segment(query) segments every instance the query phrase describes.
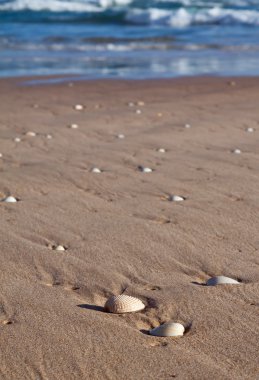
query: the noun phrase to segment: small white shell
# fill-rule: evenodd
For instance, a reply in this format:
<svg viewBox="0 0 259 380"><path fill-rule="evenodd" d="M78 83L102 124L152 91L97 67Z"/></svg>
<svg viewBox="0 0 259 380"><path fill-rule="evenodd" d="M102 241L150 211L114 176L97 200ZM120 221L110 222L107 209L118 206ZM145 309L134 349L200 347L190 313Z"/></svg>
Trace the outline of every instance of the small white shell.
<svg viewBox="0 0 259 380"><path fill-rule="evenodd" d="M52 135L48 134L46 136L47 139L52 139Z"/></svg>
<svg viewBox="0 0 259 380"><path fill-rule="evenodd" d="M27 136L34 137L36 136L36 133L32 131L28 131L26 134Z"/></svg>
<svg viewBox="0 0 259 380"><path fill-rule="evenodd" d="M78 110L83 110L84 107L82 106L84 105L78 104L74 106L74 109L80 111Z"/></svg>
<svg viewBox="0 0 259 380"><path fill-rule="evenodd" d="M55 250L58 251L65 251L66 250L64 246L60 245L59 245L55 247Z"/></svg>
<svg viewBox="0 0 259 380"><path fill-rule="evenodd" d="M212 286L228 284L240 284L239 282L231 278L223 276L217 276L210 278L206 283L207 286Z"/></svg>
<svg viewBox="0 0 259 380"><path fill-rule="evenodd" d="M164 337L170 337L183 336L185 329L183 325L179 323L170 322L160 325L160 326L149 331L150 335Z"/></svg>
<svg viewBox="0 0 259 380"><path fill-rule="evenodd" d="M116 296L112 296L107 300L105 304L104 309L109 312L119 314L124 313L135 312L143 310L145 307L144 303L140 300L134 297L129 296L125 295L121 294L123 295Z"/></svg>
<svg viewBox="0 0 259 380"><path fill-rule="evenodd" d="M0 158L4 157L3 156L2 152L1 154L0 152Z"/></svg>
<svg viewBox="0 0 259 380"><path fill-rule="evenodd" d="M91 172L94 173L101 173L102 172L99 168L95 167L93 168L92 168Z"/></svg>
<svg viewBox="0 0 259 380"><path fill-rule="evenodd" d="M76 124L71 124L70 127L72 129L78 129L78 125Z"/></svg>
<svg viewBox="0 0 259 380"><path fill-rule="evenodd" d="M125 137L125 135L123 134L118 134L117 137L119 139L124 139Z"/></svg>
<svg viewBox="0 0 259 380"><path fill-rule="evenodd" d="M9 196L5 198L1 201L9 203L13 203L17 202L17 199L16 198L12 196Z"/></svg>
<svg viewBox="0 0 259 380"><path fill-rule="evenodd" d="M252 133L253 131L254 133L254 128L250 127L249 126L246 130L246 132Z"/></svg>
<svg viewBox="0 0 259 380"><path fill-rule="evenodd" d="M146 167L139 167L139 170L143 172L144 173L150 173L154 171L150 168Z"/></svg>
<svg viewBox="0 0 259 380"><path fill-rule="evenodd" d="M176 202L184 201L185 199L184 197L176 195L172 195L169 197L169 201Z"/></svg>
<svg viewBox="0 0 259 380"><path fill-rule="evenodd" d="M239 149L234 149L233 152L235 154L241 154L241 150Z"/></svg>
<svg viewBox="0 0 259 380"><path fill-rule="evenodd" d="M19 142L21 142L21 138L17 137L13 139L15 140L14 141L18 143Z"/></svg>
<svg viewBox="0 0 259 380"><path fill-rule="evenodd" d="M191 128L191 125L189 124L185 124L184 128L185 127L187 129Z"/></svg>
<svg viewBox="0 0 259 380"><path fill-rule="evenodd" d="M136 105L132 102L129 102L127 105L130 107L134 107Z"/></svg>
<svg viewBox="0 0 259 380"><path fill-rule="evenodd" d="M137 109L136 112L136 114L141 114L143 112L139 109Z"/></svg>
<svg viewBox="0 0 259 380"><path fill-rule="evenodd" d="M164 153L167 151L163 148L159 148L157 151L160 153Z"/></svg>

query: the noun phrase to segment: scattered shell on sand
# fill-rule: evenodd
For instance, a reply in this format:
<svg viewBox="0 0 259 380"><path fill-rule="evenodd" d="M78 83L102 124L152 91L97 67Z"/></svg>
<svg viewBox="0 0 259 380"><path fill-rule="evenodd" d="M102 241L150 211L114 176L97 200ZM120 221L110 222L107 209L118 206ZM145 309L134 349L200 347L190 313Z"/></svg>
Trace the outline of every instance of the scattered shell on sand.
<svg viewBox="0 0 259 380"><path fill-rule="evenodd" d="M186 198L183 197L178 195L172 195L168 197L169 201L176 202L184 201Z"/></svg>
<svg viewBox="0 0 259 380"><path fill-rule="evenodd" d="M76 124L71 124L69 127L72 129L78 129L78 125Z"/></svg>
<svg viewBox="0 0 259 380"><path fill-rule="evenodd" d="M14 141L18 143L19 142L21 142L21 138L17 137L13 139L15 140Z"/></svg>
<svg viewBox="0 0 259 380"><path fill-rule="evenodd" d="M94 173L101 173L102 172L99 168L95 167L91 169L91 172Z"/></svg>
<svg viewBox="0 0 259 380"><path fill-rule="evenodd" d="M36 135L36 133L32 131L28 131L26 134L26 136L33 137L37 136Z"/></svg>
<svg viewBox="0 0 259 380"><path fill-rule="evenodd" d="M153 169L146 167L139 166L139 170L144 173L149 173L153 172Z"/></svg>
<svg viewBox="0 0 259 380"><path fill-rule="evenodd" d="M82 106L84 105L78 104L74 106L74 109L80 111L81 109L82 111L84 107Z"/></svg>
<svg viewBox="0 0 259 380"><path fill-rule="evenodd" d="M47 139L52 139L52 135L48 134L46 136Z"/></svg>
<svg viewBox="0 0 259 380"><path fill-rule="evenodd" d="M241 150L239 149L234 149L233 152L235 154L241 154Z"/></svg>
<svg viewBox="0 0 259 380"><path fill-rule="evenodd" d="M163 148L160 148L156 150L160 153L164 153L167 151Z"/></svg>
<svg viewBox="0 0 259 380"><path fill-rule="evenodd" d="M17 199L15 197L11 196L8 196L2 200L2 202L13 203L17 202Z"/></svg>
<svg viewBox="0 0 259 380"><path fill-rule="evenodd" d="M106 302L104 308L107 311L111 313L115 313L119 314L124 313L135 312L143 310L145 307L144 303L140 300L134 297L129 296L125 295L121 294L123 295L115 296L111 296Z"/></svg>
<svg viewBox="0 0 259 380"><path fill-rule="evenodd" d="M119 139L124 139L125 137L125 135L123 134L118 134L117 137Z"/></svg>
<svg viewBox="0 0 259 380"><path fill-rule="evenodd" d="M252 133L253 131L254 133L254 128L250 127L249 126L246 130L246 132Z"/></svg>
<svg viewBox="0 0 259 380"><path fill-rule="evenodd" d="M1 152L0 154L0 158L4 157L3 156Z"/></svg>
<svg viewBox="0 0 259 380"><path fill-rule="evenodd" d="M240 284L239 282L231 278L223 276L217 276L210 278L206 283L207 286L213 286L227 284Z"/></svg>
<svg viewBox="0 0 259 380"><path fill-rule="evenodd" d="M188 129L192 127L191 126L190 124L185 124L185 126L184 127Z"/></svg>
<svg viewBox="0 0 259 380"><path fill-rule="evenodd" d="M134 107L136 105L132 102L128 102L127 106L128 105L130 107Z"/></svg>
<svg viewBox="0 0 259 380"><path fill-rule="evenodd" d="M145 103L142 101L138 101L137 104L139 106L145 106Z"/></svg>
<svg viewBox="0 0 259 380"><path fill-rule="evenodd" d="M149 331L150 335L164 337L172 337L183 336L185 329L183 325L179 323L170 322L160 325L160 326Z"/></svg>
<svg viewBox="0 0 259 380"><path fill-rule="evenodd" d="M141 114L143 112L141 110L137 109L136 112L136 114Z"/></svg>
<svg viewBox="0 0 259 380"><path fill-rule="evenodd" d="M65 251L66 250L64 246L60 245L56 246L54 249L57 251Z"/></svg>

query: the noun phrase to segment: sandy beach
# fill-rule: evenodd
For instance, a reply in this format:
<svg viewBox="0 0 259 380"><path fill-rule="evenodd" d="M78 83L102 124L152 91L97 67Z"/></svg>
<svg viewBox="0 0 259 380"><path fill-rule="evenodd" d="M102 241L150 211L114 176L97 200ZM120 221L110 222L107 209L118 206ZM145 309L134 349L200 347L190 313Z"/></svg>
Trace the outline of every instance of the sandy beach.
<svg viewBox="0 0 259 380"><path fill-rule="evenodd" d="M0 199L15 196L17 203L0 202L0 380L78 380L95 379L124 380L170 379L189 380L259 380L259 202L259 78L204 78L143 81L97 80L25 85L31 78L0 79ZM139 298L147 307L138 313L114 314L105 312L103 307L108 297L122 293ZM155 337L148 334L149 330L169 320L185 325L185 334L181 337ZM209 277L224 275L239 281L239 285L204 286ZM184 202L170 202L171 195L183 196ZM141 172L140 167L153 169L150 173ZM58 245L63 245L64 251L54 250ZM92 168L99 168L101 173L93 173ZM75 105L82 105L84 109L76 110Z"/></svg>

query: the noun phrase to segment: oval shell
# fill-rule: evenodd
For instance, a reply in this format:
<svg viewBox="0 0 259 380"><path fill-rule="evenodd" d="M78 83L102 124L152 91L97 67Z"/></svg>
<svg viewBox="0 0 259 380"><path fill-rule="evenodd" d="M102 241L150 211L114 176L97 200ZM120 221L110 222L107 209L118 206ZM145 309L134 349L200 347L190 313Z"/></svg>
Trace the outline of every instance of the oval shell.
<svg viewBox="0 0 259 380"><path fill-rule="evenodd" d="M163 148L159 148L157 151L160 153L164 153L167 151Z"/></svg>
<svg viewBox="0 0 259 380"><path fill-rule="evenodd" d="M233 153L236 154L241 154L241 150L239 149L234 149Z"/></svg>
<svg viewBox="0 0 259 380"><path fill-rule="evenodd" d="M94 173L101 173L101 170L100 169L95 167L96 168L92 168L91 172Z"/></svg>
<svg viewBox="0 0 259 380"><path fill-rule="evenodd" d="M83 105L79 104L76 104L74 107L75 110L83 110Z"/></svg>
<svg viewBox="0 0 259 380"><path fill-rule="evenodd" d="M213 286L227 284L240 284L239 282L231 278L223 276L217 276L210 278L206 283L207 286Z"/></svg>
<svg viewBox="0 0 259 380"><path fill-rule="evenodd" d="M151 168L145 167L140 166L139 169L141 172L146 173L151 173L153 170Z"/></svg>
<svg viewBox="0 0 259 380"><path fill-rule="evenodd" d="M169 201L177 202L182 201L186 200L185 199L184 197L176 195L172 195L169 197Z"/></svg>
<svg viewBox="0 0 259 380"><path fill-rule="evenodd" d="M17 202L17 199L16 198L12 196L9 196L7 197L1 201L9 203L13 203Z"/></svg>
<svg viewBox="0 0 259 380"><path fill-rule="evenodd" d="M183 336L185 329L183 325L179 323L170 322L160 325L160 326L149 331L150 335L164 337L170 337Z"/></svg>
<svg viewBox="0 0 259 380"><path fill-rule="evenodd" d="M58 251L65 251L65 247L61 245L59 245L55 247L55 250Z"/></svg>
<svg viewBox="0 0 259 380"><path fill-rule="evenodd" d="M134 297L129 296L125 295L119 295L117 296L111 296L106 302L104 308L107 311L111 313L118 313L116 314L124 313L135 312L143 310L145 307L144 303L140 300Z"/></svg>

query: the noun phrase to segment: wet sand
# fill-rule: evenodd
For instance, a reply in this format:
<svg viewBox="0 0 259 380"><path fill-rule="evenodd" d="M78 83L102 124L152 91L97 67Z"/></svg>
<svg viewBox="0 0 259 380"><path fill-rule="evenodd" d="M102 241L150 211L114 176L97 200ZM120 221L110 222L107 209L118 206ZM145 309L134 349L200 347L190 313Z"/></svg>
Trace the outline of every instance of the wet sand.
<svg viewBox="0 0 259 380"><path fill-rule="evenodd" d="M23 79L0 80L0 168L1 172L0 198L11 195L19 199L17 203L0 203L0 380L144 379L219 380L259 379L258 353L259 349L259 138L259 78L190 78L186 79L130 82L124 81L96 81L22 86ZM122 293L142 299L147 308L137 313L117 315L104 312L103 307L108 296ZM178 338L161 338L148 335L149 330L171 320L182 323L186 328L185 336ZM203 286L209 278L216 275L224 275L240 281L240 285ZM184 202L169 202L170 194L186 197ZM154 169L150 174L139 171L138 166ZM85 106L80 112L73 108L76 104ZM65 251L51 249L63 244ZM101 173L91 173L93 167L99 168ZM25 135L29 131L36 132L36 137ZM72 124L78 124L78 129L68 127ZM249 127L254 129L253 133L245 131ZM239 148L242 154L232 153ZM157 152L164 147L165 153ZM125 138L116 138L121 133Z"/></svg>

